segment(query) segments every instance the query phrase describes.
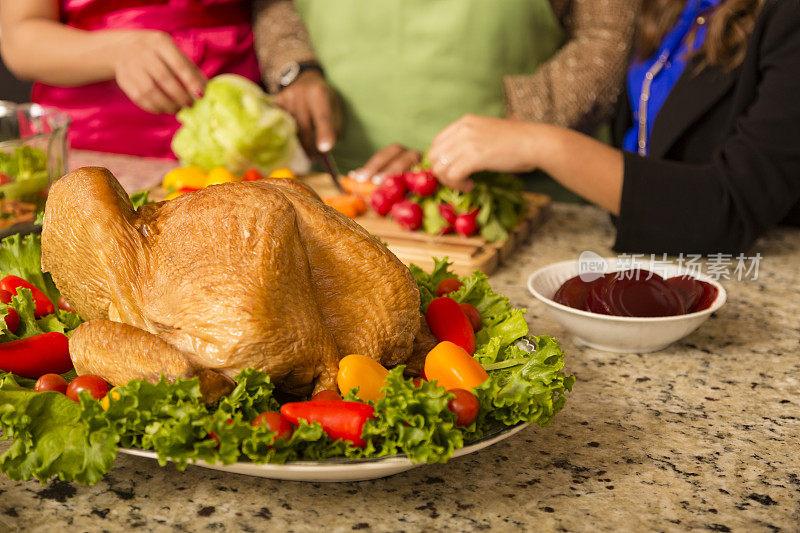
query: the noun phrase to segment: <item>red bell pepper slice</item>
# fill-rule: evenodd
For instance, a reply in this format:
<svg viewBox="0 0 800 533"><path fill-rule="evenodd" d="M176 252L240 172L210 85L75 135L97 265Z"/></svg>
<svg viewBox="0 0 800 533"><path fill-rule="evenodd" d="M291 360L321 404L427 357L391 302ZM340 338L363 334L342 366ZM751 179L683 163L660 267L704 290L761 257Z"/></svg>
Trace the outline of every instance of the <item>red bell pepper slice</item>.
<svg viewBox="0 0 800 533"><path fill-rule="evenodd" d="M61 374L71 370L73 366L69 353L68 338L63 333L51 332L0 344L0 369L18 375L30 378L38 378L45 374L52 373Z"/></svg>
<svg viewBox="0 0 800 533"><path fill-rule="evenodd" d="M371 405L358 402L335 400L312 400L312 401L288 403L281 406L281 414L296 426L301 419L308 423L319 422L326 433L334 440L339 439L351 442L354 446L363 447L367 445L362 436L362 431L367 420L374 417L374 409Z"/></svg>

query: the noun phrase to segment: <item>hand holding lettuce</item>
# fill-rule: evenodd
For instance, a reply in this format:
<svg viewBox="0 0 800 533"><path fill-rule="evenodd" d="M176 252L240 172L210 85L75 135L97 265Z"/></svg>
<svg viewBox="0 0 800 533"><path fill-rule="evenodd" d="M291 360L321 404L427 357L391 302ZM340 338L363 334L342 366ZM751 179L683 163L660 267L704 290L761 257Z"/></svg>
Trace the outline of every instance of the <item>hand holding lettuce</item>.
<svg viewBox="0 0 800 533"><path fill-rule="evenodd" d="M195 165L208 171L215 167L224 167L234 173L241 174L253 167L265 175L274 169L288 166L299 150L294 119L286 112L274 105L271 97L252 82L240 76L229 74L224 74L211 79L206 87L204 95L190 107L180 110L176 117L182 125L173 138L172 149L184 166Z"/></svg>

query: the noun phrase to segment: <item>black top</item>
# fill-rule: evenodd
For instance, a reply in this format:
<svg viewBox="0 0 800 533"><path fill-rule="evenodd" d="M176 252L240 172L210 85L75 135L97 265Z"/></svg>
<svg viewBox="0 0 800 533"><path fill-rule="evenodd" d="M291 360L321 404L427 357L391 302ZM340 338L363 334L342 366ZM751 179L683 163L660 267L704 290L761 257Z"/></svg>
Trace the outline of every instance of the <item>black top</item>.
<svg viewBox="0 0 800 533"><path fill-rule="evenodd" d="M689 64L654 121L647 158L625 151L623 185L620 216L616 220L618 232L614 248L619 251L669 253L737 253L745 251L766 230L780 223L800 224L800 0L769 0L757 20L742 64L730 73L717 68L706 68L698 73L696 64ZM618 144L633 122L629 103L625 98L614 126Z"/></svg>

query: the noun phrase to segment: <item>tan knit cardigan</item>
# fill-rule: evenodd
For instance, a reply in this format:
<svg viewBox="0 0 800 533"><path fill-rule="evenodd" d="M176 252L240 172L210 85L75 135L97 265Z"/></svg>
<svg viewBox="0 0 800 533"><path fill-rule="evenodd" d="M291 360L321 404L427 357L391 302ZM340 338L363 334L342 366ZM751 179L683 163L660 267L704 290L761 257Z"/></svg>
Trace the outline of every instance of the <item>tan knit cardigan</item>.
<svg viewBox="0 0 800 533"><path fill-rule="evenodd" d="M640 0L550 0L555 14L566 32L566 41L563 47L532 75L507 76L504 80L507 112L509 116L587 130L611 113L623 86ZM254 23L255 45L264 81L271 91L277 91L281 71L288 62L313 60L315 56L306 28L294 8L291 0L255 0L254 5Z"/></svg>

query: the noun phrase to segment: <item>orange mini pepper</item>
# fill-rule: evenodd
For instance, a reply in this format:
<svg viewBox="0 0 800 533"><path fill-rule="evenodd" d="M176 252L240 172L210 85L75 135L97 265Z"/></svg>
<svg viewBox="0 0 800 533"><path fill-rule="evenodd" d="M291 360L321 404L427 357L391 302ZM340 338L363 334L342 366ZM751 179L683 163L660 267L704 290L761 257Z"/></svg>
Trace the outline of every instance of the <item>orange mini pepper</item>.
<svg viewBox="0 0 800 533"><path fill-rule="evenodd" d="M443 341L436 345L426 356L424 367L424 373L429 381L438 381L439 385L448 390L459 388L470 391L488 379L488 374L481 364L471 356L461 347L449 341Z"/></svg>
<svg viewBox="0 0 800 533"><path fill-rule="evenodd" d="M376 401L383 397L381 389L384 385L388 370L376 361L366 356L358 354L352 354L340 359L336 382L343 397L354 388L358 387L358 397L363 400Z"/></svg>

